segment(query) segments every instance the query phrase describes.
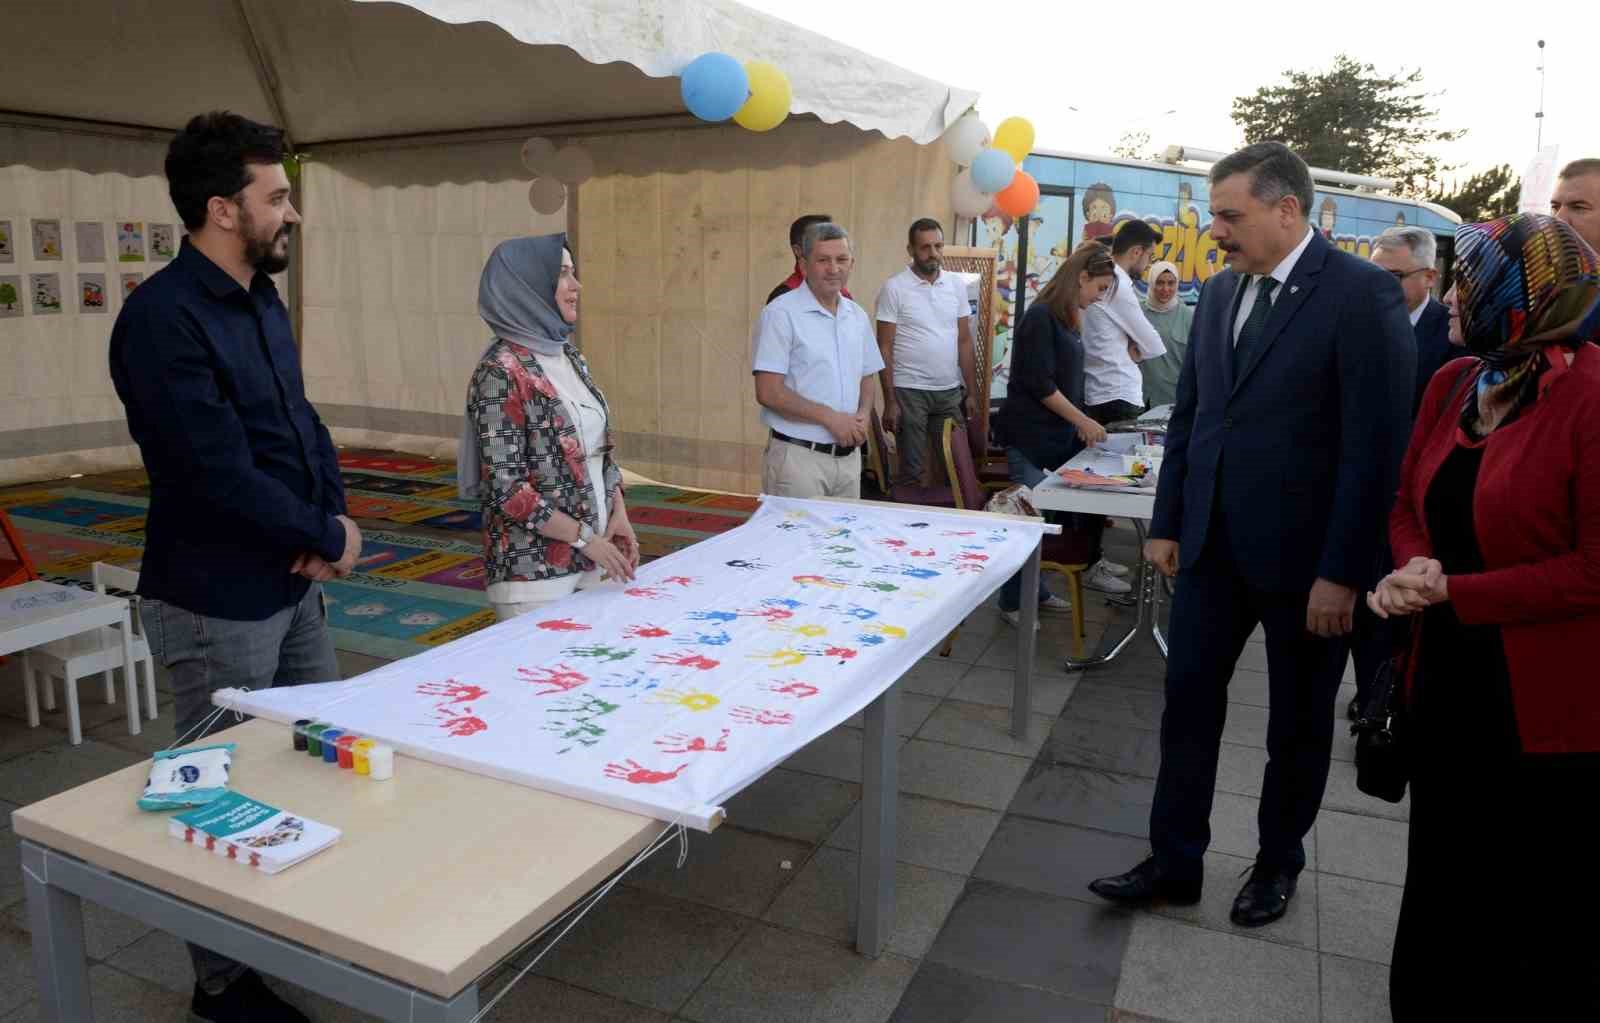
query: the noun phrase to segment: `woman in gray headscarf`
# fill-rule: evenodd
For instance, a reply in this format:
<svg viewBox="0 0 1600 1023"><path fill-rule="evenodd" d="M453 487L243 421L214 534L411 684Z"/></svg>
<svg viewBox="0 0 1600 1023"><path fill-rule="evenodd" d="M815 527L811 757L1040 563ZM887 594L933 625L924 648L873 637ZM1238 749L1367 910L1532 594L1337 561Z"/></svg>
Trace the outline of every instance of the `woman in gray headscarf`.
<svg viewBox="0 0 1600 1023"><path fill-rule="evenodd" d="M1175 403L1177 384L1187 348L1194 309L1178 296L1180 279L1177 265L1162 260L1153 264L1148 271L1149 288L1143 306L1146 317L1160 336L1166 348L1165 354L1157 358L1144 360L1139 366L1144 382L1144 395L1147 406L1153 407Z"/></svg>
<svg viewBox="0 0 1600 1023"><path fill-rule="evenodd" d="M485 542L486 589L498 619L504 621L607 579L630 581L639 559L637 540L626 513L619 469L613 457L608 407L582 356L566 341L577 318L580 287L564 234L503 241L491 254L480 279L479 312L496 337L484 353L469 385L465 430L458 454L458 487L463 498L480 498Z"/></svg>

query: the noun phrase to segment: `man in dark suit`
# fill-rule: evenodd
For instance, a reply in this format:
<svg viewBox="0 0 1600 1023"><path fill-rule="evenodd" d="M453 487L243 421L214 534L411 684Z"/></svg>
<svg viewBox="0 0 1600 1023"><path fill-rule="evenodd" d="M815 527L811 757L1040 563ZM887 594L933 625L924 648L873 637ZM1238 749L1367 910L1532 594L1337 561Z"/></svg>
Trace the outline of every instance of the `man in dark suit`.
<svg viewBox="0 0 1600 1023"><path fill-rule="evenodd" d="M1256 143L1221 160L1211 171L1212 236L1229 264L1202 288L1178 389L1145 557L1177 582L1171 618L1159 771L1150 823L1152 856L1127 873L1096 880L1090 890L1116 902L1199 901L1229 680L1255 626L1265 626L1270 702L1266 767L1259 813L1259 850L1251 876L1233 903L1232 920L1243 927L1269 923L1285 913L1305 861L1303 838L1316 819L1329 770L1334 712L1358 590L1370 580L1407 437L1416 359L1401 288L1383 269L1333 248L1306 220L1314 192L1306 164L1280 143Z"/></svg>
<svg viewBox="0 0 1600 1023"><path fill-rule="evenodd" d="M1422 397L1433 375L1457 354L1449 340L1449 310L1432 295L1437 281L1435 236L1429 230L1415 226L1396 226L1383 231L1373 243L1372 261L1399 281L1413 331L1417 353L1414 394L1411 408L1413 418L1420 407ZM1357 691L1346 711L1353 721L1369 697L1381 665L1392 655L1393 635L1389 622L1374 615L1363 601L1358 601L1351 644L1356 676ZM1385 542L1369 584L1363 589L1370 590L1395 567Z"/></svg>

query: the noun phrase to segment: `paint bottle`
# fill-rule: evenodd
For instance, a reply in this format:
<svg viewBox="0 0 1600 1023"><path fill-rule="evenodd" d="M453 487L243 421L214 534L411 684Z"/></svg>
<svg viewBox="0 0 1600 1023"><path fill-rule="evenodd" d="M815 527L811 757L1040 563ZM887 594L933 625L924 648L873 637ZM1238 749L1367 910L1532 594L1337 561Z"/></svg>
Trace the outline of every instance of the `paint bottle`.
<svg viewBox="0 0 1600 1023"><path fill-rule="evenodd" d="M323 722L314 722L306 726L307 752L310 757L320 758L322 754L321 736L325 730L331 726Z"/></svg>
<svg viewBox="0 0 1600 1023"><path fill-rule="evenodd" d="M351 732L346 732L339 737L336 743L337 747L337 761L340 769L353 769L353 746L361 737Z"/></svg>
<svg viewBox="0 0 1600 1023"><path fill-rule="evenodd" d="M367 754L369 763L370 777L375 780L387 780L393 777L394 769L394 753L393 748L385 745L375 745Z"/></svg>
<svg viewBox="0 0 1600 1023"><path fill-rule="evenodd" d="M370 766L369 753L377 745L375 741L370 739L359 739L352 746L353 770L360 775L370 775Z"/></svg>
<svg viewBox="0 0 1600 1023"><path fill-rule="evenodd" d="M308 748L306 732L306 727L312 723L310 719L300 719L293 724L293 750L300 752L306 752Z"/></svg>
<svg viewBox="0 0 1600 1023"><path fill-rule="evenodd" d="M328 727L321 735L322 758L325 763L337 764L338 756L337 739L344 734L343 730L332 727Z"/></svg>

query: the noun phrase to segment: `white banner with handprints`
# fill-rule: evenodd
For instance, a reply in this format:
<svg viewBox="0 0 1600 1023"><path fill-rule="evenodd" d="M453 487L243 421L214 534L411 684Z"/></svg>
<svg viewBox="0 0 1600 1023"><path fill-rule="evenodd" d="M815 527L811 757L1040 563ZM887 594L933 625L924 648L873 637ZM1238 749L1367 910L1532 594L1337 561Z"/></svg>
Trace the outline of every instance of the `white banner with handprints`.
<svg viewBox="0 0 1600 1023"><path fill-rule="evenodd" d="M876 503L846 503L767 497L748 523L643 567L630 585L607 584L348 681L216 694L216 704L286 723L309 718L391 744L408 755L708 830L721 818L721 803L796 751L864 708L956 627L1018 568L1039 542L1044 524L1009 517L935 512Z"/></svg>
<svg viewBox="0 0 1600 1023"><path fill-rule="evenodd" d="M1526 167L1521 180L1518 212L1528 214L1549 214L1551 200L1557 179L1559 146L1549 146L1539 150Z"/></svg>

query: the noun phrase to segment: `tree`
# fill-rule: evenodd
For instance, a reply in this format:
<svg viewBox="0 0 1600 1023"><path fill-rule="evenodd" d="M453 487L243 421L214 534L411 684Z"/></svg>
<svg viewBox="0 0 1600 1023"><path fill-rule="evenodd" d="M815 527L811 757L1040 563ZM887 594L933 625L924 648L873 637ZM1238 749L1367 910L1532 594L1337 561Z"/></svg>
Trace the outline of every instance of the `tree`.
<svg viewBox="0 0 1600 1023"><path fill-rule="evenodd" d="M1429 149L1461 138L1466 132L1431 127L1436 111L1430 107L1430 95L1422 90L1420 69L1381 77L1375 67L1340 53L1328 69L1306 71L1286 70L1280 84L1263 86L1250 95L1234 98L1231 118L1242 128L1247 142L1278 140L1288 145L1312 166L1352 173L1397 179L1401 193L1419 194L1446 169Z"/></svg>
<svg viewBox="0 0 1600 1023"><path fill-rule="evenodd" d="M1131 131L1125 133L1111 150L1113 155L1129 160L1153 160L1158 157L1150 145L1152 135L1147 131Z"/></svg>
<svg viewBox="0 0 1600 1023"><path fill-rule="evenodd" d="M1516 212L1520 197L1520 179L1516 177L1510 165L1502 165L1468 177L1465 182L1456 183L1450 191L1438 187L1428 196L1428 200L1453 210L1467 223L1475 223L1493 219Z"/></svg>
<svg viewBox="0 0 1600 1023"><path fill-rule="evenodd" d="M18 302L19 298L15 287L10 282L0 282L0 307L4 307L8 311L13 311Z"/></svg>

